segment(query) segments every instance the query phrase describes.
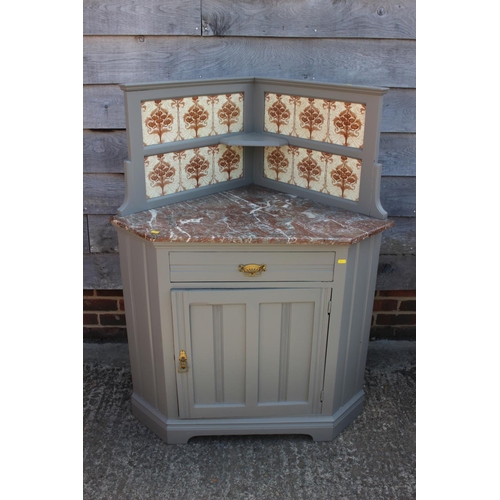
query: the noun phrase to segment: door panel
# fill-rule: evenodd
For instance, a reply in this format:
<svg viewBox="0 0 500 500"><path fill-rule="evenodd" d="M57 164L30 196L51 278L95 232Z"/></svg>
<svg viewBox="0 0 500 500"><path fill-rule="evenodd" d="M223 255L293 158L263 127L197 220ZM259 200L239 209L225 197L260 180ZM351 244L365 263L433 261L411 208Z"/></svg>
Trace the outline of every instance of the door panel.
<svg viewBox="0 0 500 500"><path fill-rule="evenodd" d="M218 418L317 414L321 408L319 400L326 343L326 316L330 290L316 289L253 289L219 290L173 290L172 294L176 351L185 350L188 358L188 372L177 374L180 417L185 418Z"/></svg>
<svg viewBox="0 0 500 500"><path fill-rule="evenodd" d="M311 364L311 352L314 333L314 321L315 301L301 302L270 303L260 304L259 345L259 403L294 402L306 403L309 399L309 388Z"/></svg>
<svg viewBox="0 0 500 500"><path fill-rule="evenodd" d="M308 302L290 304L290 318L288 322L289 327L288 336L288 358L286 362L286 371L284 371L285 378L282 382L286 392L280 397L287 401L307 401L310 397L310 377L312 348L314 333L310 327L314 324L314 303Z"/></svg>
<svg viewBox="0 0 500 500"><path fill-rule="evenodd" d="M208 305L192 304L190 308L190 320L191 366L193 385L193 396L195 405L227 404L243 404L245 399L246 343L245 304Z"/></svg>

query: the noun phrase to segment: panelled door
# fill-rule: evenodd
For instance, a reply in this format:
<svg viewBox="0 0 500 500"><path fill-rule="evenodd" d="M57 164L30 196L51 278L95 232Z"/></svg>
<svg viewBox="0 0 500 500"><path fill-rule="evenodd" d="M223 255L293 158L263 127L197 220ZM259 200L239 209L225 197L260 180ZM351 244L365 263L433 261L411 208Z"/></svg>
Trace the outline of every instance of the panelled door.
<svg viewBox="0 0 500 500"><path fill-rule="evenodd" d="M211 418L293 416L321 413L321 399L328 324L328 305L331 289L246 289L172 290L179 410L181 418Z"/></svg>

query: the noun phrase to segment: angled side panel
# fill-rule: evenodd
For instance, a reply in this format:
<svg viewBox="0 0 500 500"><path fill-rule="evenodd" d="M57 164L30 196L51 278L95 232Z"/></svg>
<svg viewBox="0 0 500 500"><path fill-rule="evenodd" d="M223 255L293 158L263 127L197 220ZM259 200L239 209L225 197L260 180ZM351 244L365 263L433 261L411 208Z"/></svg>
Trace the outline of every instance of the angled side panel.
<svg viewBox="0 0 500 500"><path fill-rule="evenodd" d="M141 365L139 353L139 339L137 334L138 328L135 311L136 305L136 299L132 279L132 260L129 242L131 239L131 235L121 230L117 230L118 241L120 250L119 255L122 280L127 329L127 335L133 387L134 392L143 398L143 383L141 373Z"/></svg>
<svg viewBox="0 0 500 500"><path fill-rule="evenodd" d="M355 245L349 247L346 268L346 279L342 304L340 328L340 341L338 347L338 356L335 377L333 412L347 405L353 398L362 395L366 357L375 289L378 259L380 247L381 235L378 234Z"/></svg>
<svg viewBox="0 0 500 500"><path fill-rule="evenodd" d="M156 408L158 408L157 359L153 337L152 315L150 308L150 277L146 255L146 242L134 236L119 230L120 259L127 324L127 332L129 345L134 392Z"/></svg>

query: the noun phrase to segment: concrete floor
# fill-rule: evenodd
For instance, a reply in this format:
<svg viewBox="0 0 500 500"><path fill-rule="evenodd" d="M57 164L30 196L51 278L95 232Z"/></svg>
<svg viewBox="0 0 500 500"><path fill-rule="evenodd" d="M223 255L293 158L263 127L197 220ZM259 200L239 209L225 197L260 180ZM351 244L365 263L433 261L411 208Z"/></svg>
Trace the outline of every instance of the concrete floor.
<svg viewBox="0 0 500 500"><path fill-rule="evenodd" d="M416 428L416 342L383 340L370 343L365 378L366 399L363 413L332 442L313 442L308 436L265 436L199 437L191 439L187 445L167 445L132 416L130 405L132 387L127 344L84 344L84 500L182 499L187 500L220 499L267 499L403 500L416 498Z"/></svg>

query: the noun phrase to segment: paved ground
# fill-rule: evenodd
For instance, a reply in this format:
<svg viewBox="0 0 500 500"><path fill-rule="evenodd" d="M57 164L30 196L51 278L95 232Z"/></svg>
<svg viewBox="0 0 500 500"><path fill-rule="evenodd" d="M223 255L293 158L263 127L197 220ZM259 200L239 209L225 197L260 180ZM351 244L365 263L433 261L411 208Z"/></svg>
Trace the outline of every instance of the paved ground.
<svg viewBox="0 0 500 500"><path fill-rule="evenodd" d="M84 344L84 500L132 500L136 499L195 500L211 499L252 500L284 499L345 500L407 500L416 498L415 476L416 460L415 430L416 410L416 343L404 341L377 341L370 343L365 380L366 395L364 412L334 441L316 443L306 436L276 436L202 437L191 439L188 445L167 445L131 415L130 398L132 389L127 344Z"/></svg>

